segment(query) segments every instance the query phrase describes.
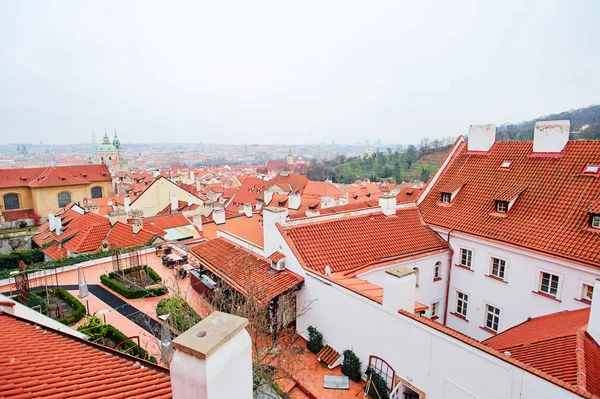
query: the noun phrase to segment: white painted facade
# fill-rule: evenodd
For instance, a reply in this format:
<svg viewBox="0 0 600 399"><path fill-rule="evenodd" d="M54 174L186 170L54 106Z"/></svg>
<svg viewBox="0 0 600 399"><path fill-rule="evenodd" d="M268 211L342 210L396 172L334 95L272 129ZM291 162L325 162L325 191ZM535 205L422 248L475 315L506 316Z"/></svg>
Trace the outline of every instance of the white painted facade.
<svg viewBox="0 0 600 399"><path fill-rule="evenodd" d="M454 251L453 255L446 325L478 340L486 339L494 335L483 328L486 316L486 304L500 308L500 317L499 332L524 322L529 317L536 317L561 311L579 309L590 306L582 301L583 284L594 286L595 279L600 275L600 270L595 269L561 259L473 236L452 231L449 242ZM533 292L539 291L542 271L559 276L558 293L556 300ZM503 282L487 276L491 274L492 256L506 261L506 274ZM466 320L449 313L456 312L457 290L469 295ZM472 271L458 266L461 248L472 250ZM446 240L448 236L448 230L433 228Z"/></svg>

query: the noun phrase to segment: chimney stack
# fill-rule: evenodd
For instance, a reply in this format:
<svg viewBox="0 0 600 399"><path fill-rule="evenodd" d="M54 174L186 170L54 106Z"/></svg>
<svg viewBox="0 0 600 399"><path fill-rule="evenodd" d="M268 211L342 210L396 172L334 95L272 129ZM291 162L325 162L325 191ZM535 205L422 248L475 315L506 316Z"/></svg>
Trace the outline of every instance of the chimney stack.
<svg viewBox="0 0 600 399"><path fill-rule="evenodd" d="M383 306L394 311L402 309L411 313L414 313L414 309L416 294L416 271L410 268L393 268L395 269L385 270L383 300Z"/></svg>
<svg viewBox="0 0 600 399"><path fill-rule="evenodd" d="M384 215L388 216L396 214L396 197L389 193L382 193L379 198L379 205Z"/></svg>
<svg viewBox="0 0 600 399"><path fill-rule="evenodd" d="M323 209L331 207L335 206L334 205L334 200L332 197L328 196L323 196L321 199L321 208Z"/></svg>
<svg viewBox="0 0 600 399"><path fill-rule="evenodd" d="M188 208L192 206L194 204L195 200L195 198L191 195L188 196L188 200L187 204Z"/></svg>
<svg viewBox="0 0 600 399"><path fill-rule="evenodd" d="M600 277L598 277L595 282L594 289L594 294L592 300L592 302L587 330L590 336L595 340L598 345L600 345Z"/></svg>
<svg viewBox="0 0 600 399"><path fill-rule="evenodd" d="M136 234L142 229L143 225L143 211L138 209L135 209L131 211L132 221L133 233Z"/></svg>
<svg viewBox="0 0 600 399"><path fill-rule="evenodd" d="M244 212L245 215L250 218L252 217L252 205L249 203L245 203L243 208Z"/></svg>
<svg viewBox="0 0 600 399"><path fill-rule="evenodd" d="M265 206L269 205L271 201L274 193L269 190L265 190L264 193L264 204Z"/></svg>
<svg viewBox="0 0 600 399"><path fill-rule="evenodd" d="M288 195L288 208L293 210L297 210L300 208L301 202L301 195L299 194L293 193Z"/></svg>
<svg viewBox="0 0 600 399"><path fill-rule="evenodd" d="M286 221L288 210L285 208L268 206L263 208L263 217L264 253L272 253L278 250L278 242L276 237L280 236L276 226L277 222L282 226Z"/></svg>
<svg viewBox="0 0 600 399"><path fill-rule="evenodd" d="M195 183L196 187L196 191L199 192L201 191L202 186L200 180L197 180Z"/></svg>
<svg viewBox="0 0 600 399"><path fill-rule="evenodd" d="M173 340L171 344L175 350L170 367L171 386L174 399L219 399L224 398L253 399L252 353L251 340L245 328L248 324L248 320L240 317L220 312L215 312Z"/></svg>
<svg viewBox="0 0 600 399"><path fill-rule="evenodd" d="M212 212L213 217L213 221L218 225L224 224L225 222L226 217L225 216L225 212L224 208L215 208Z"/></svg>
<svg viewBox="0 0 600 399"><path fill-rule="evenodd" d="M171 195L171 212L176 212L178 208L178 199L176 194L175 193Z"/></svg>
<svg viewBox="0 0 600 399"><path fill-rule="evenodd" d="M159 170L154 170L152 174L153 179L156 179L159 175L159 173L160 175Z"/></svg>
<svg viewBox="0 0 600 399"><path fill-rule="evenodd" d="M51 211L48 216L49 229L52 233L55 229L55 217L53 213Z"/></svg>
<svg viewBox="0 0 600 399"><path fill-rule="evenodd" d="M202 231L202 215L198 213L198 214L193 215L193 223L196 228L200 231Z"/></svg>
<svg viewBox="0 0 600 399"><path fill-rule="evenodd" d="M55 225L56 235L59 236L62 234L62 222L60 217L54 217Z"/></svg>
<svg viewBox="0 0 600 399"><path fill-rule="evenodd" d="M533 150L534 153L546 153L553 154L562 152L569 139L570 127L570 121L566 120L560 121L550 121L536 122L534 131Z"/></svg>
<svg viewBox="0 0 600 399"><path fill-rule="evenodd" d="M127 194L124 198L124 209L125 213L129 213L130 209L130 198Z"/></svg>
<svg viewBox="0 0 600 399"><path fill-rule="evenodd" d="M195 181L194 172L195 171L191 170L189 172L189 184L194 184Z"/></svg>
<svg viewBox="0 0 600 399"><path fill-rule="evenodd" d="M496 125L470 125L468 135L468 151L478 151L485 152L489 151L495 142L496 132Z"/></svg>

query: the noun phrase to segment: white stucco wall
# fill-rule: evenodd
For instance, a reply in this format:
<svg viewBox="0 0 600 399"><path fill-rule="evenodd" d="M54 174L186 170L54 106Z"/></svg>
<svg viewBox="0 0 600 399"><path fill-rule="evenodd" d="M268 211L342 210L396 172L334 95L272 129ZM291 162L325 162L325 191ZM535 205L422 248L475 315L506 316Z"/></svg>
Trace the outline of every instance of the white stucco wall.
<svg viewBox="0 0 600 399"><path fill-rule="evenodd" d="M534 317L566 310L579 309L590 306L575 299L581 299L583 284L594 285L595 278L600 276L600 271L560 259L512 247L469 235L452 232L449 245L454 249L449 297L449 312L455 311L456 303L456 289L469 295L467 321L450 314L447 315L447 326L479 340L490 338L492 334L480 328L484 323L486 303L501 308L500 332L523 322L529 317ZM557 301L531 292L538 290L541 271L549 272L560 277ZM489 277L491 265L491 256L507 260L505 282L498 281ZM473 250L472 271L453 266L459 263L460 247ZM438 229L444 239L448 238L446 232Z"/></svg>

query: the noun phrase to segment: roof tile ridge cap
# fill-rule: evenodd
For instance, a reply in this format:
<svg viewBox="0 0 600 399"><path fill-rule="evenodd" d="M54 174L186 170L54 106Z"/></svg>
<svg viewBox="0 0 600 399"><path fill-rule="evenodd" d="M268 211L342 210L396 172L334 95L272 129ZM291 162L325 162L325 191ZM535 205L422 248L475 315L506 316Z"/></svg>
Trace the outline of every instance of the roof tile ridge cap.
<svg viewBox="0 0 600 399"><path fill-rule="evenodd" d="M585 355L585 337L586 331L581 329L576 332L576 343L575 352L577 368L576 375L577 386L587 391L586 387L587 383Z"/></svg>

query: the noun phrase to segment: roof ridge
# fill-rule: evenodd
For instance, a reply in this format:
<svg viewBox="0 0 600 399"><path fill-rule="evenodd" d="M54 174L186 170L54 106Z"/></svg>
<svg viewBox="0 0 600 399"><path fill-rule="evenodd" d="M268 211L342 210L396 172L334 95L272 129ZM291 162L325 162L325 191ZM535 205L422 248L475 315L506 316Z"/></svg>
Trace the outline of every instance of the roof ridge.
<svg viewBox="0 0 600 399"><path fill-rule="evenodd" d="M577 367L576 376L577 386L578 386L587 391L586 385L587 385L586 367L585 360L585 349L584 345L586 330L580 330L576 332L576 344L575 355Z"/></svg>

